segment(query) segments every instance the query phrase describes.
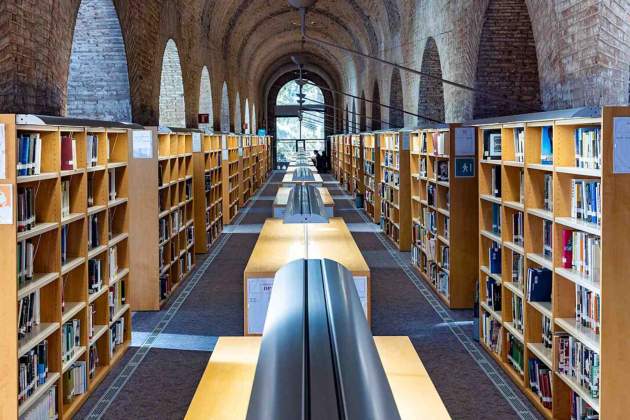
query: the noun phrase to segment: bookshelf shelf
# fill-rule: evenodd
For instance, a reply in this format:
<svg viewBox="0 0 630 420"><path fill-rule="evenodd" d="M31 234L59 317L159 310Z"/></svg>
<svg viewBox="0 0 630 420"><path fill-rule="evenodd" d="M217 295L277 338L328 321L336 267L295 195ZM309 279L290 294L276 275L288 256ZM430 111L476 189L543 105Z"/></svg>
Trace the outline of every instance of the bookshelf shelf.
<svg viewBox="0 0 630 420"><path fill-rule="evenodd" d="M236 215L241 197L239 190L239 170L240 166L239 145L239 140L238 136L230 134L223 134L221 138L223 151L222 160L223 170L222 168L223 208L223 224L230 224Z"/></svg>
<svg viewBox="0 0 630 420"><path fill-rule="evenodd" d="M33 405L36 402L43 396L47 393L46 392L56 384L60 378L60 374L57 372L52 372L47 375L44 383L38 387L32 395L19 406L18 415L21 416L27 412Z"/></svg>
<svg viewBox="0 0 630 420"><path fill-rule="evenodd" d="M490 119L471 123L478 128L478 144L485 158L479 164L479 207L482 212L499 203L488 199L488 195L500 199L499 233L490 232L487 220L479 223L480 246L479 255L481 331L483 344L546 418L570 418L572 405L579 404L606 418L624 417L623 389L630 385L630 379L625 373L630 367L630 362L622 349L630 326L630 317L626 308L630 293L617 279L623 277L625 256L622 245L629 235L627 198L630 194L629 175L612 172L614 121L616 117L630 117L630 107L605 107L601 109L578 109L500 118L511 124L498 124ZM572 359L564 358L570 349L596 368L584 373L583 386L571 373ZM502 274L491 275L487 267L489 248L493 241L501 245L499 257ZM502 300L500 314L505 323L495 328L487 319L496 319L496 311L492 311L490 291ZM541 365L547 401L543 404L540 391L529 386L537 380L529 376L541 373ZM510 347L509 336L520 339L515 320L523 325L524 348ZM511 350L523 361L523 375L515 374L509 356ZM516 277L525 283L525 293L518 293L513 284ZM486 344L499 338L500 351L496 352ZM539 295L534 302L528 300L531 294ZM582 118L583 113L593 114L594 118ZM550 285L543 292L539 284ZM498 283L497 275L507 279ZM498 193L494 181L499 181Z"/></svg>
<svg viewBox="0 0 630 420"><path fill-rule="evenodd" d="M410 184L411 196L412 263L421 276L433 289L446 305L452 308L468 308L473 305L474 281L477 269L477 249L469 244L474 243L477 235L476 227L477 211L469 211L474 205L477 196L475 193L476 177L454 177L456 160L451 158L451 151L455 151L455 134L460 126L452 124L433 128L421 129L411 132L409 139L410 147ZM501 202L488 194L489 202ZM476 159L476 153L474 149L471 158Z"/></svg>
<svg viewBox="0 0 630 420"><path fill-rule="evenodd" d="M379 193L381 178L380 163L379 133L361 133L363 166L364 210L369 218L375 223L380 223L381 211L381 197Z"/></svg>
<svg viewBox="0 0 630 420"><path fill-rule="evenodd" d="M359 134L355 134L351 136L351 180L352 192L355 197L358 195L365 196L364 160L363 151L363 135Z"/></svg>

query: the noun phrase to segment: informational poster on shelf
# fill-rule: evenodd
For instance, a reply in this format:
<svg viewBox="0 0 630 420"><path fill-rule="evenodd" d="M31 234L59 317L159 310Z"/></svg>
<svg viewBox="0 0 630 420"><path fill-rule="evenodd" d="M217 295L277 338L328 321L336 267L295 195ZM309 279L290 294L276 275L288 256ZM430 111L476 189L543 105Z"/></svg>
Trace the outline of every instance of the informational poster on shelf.
<svg viewBox="0 0 630 420"><path fill-rule="evenodd" d="M613 155L614 153L613 162L613 172L617 174L626 174L630 173L630 117L615 117L613 120Z"/></svg>
<svg viewBox="0 0 630 420"><path fill-rule="evenodd" d="M356 289L360 299L366 318L368 313L367 310L368 289L367 280L367 276L353 276L354 281Z"/></svg>
<svg viewBox="0 0 630 420"><path fill-rule="evenodd" d="M196 132L192 132L192 151L195 152L201 152L201 133Z"/></svg>
<svg viewBox="0 0 630 420"><path fill-rule="evenodd" d="M9 225L13 224L13 184L0 184L0 224Z"/></svg>
<svg viewBox="0 0 630 420"><path fill-rule="evenodd" d="M269 304L273 283L273 278L248 278L247 282L247 330L248 334L262 334L267 311Z"/></svg>
<svg viewBox="0 0 630 420"><path fill-rule="evenodd" d="M5 125L0 123L0 179L6 179L6 150L5 129Z"/></svg>
<svg viewBox="0 0 630 420"><path fill-rule="evenodd" d="M475 127L455 127L455 156L475 156Z"/></svg>
<svg viewBox="0 0 630 420"><path fill-rule="evenodd" d="M133 159L153 159L153 138L151 130L132 130L132 141Z"/></svg>

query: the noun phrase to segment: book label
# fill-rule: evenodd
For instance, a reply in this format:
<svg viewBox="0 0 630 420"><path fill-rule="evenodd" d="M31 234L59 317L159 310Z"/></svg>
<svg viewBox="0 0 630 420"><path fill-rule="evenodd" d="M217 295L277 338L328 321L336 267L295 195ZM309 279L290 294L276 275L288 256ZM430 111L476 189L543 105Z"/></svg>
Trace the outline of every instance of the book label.
<svg viewBox="0 0 630 420"><path fill-rule="evenodd" d="M201 133L193 132L192 135L192 151L195 152L201 152Z"/></svg>
<svg viewBox="0 0 630 420"><path fill-rule="evenodd" d="M10 225L13 224L13 191L12 193L13 185L11 184L0 184L0 224Z"/></svg>
<svg viewBox="0 0 630 420"><path fill-rule="evenodd" d="M149 130L133 130L132 137L133 159L152 159L153 155L152 132Z"/></svg>
<svg viewBox="0 0 630 420"><path fill-rule="evenodd" d="M455 130L455 156L475 156L475 127L456 127Z"/></svg>

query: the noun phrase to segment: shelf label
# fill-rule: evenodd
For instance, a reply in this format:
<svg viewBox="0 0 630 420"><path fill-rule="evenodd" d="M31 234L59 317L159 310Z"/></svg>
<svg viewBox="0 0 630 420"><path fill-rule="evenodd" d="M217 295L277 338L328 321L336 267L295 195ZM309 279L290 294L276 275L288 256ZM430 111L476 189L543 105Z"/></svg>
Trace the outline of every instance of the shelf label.
<svg viewBox="0 0 630 420"><path fill-rule="evenodd" d="M368 288L367 281L367 276L353 276L353 278L355 285L364 313L366 317L368 316L367 307L367 298L368 300L367 292Z"/></svg>
<svg viewBox="0 0 630 420"><path fill-rule="evenodd" d="M455 158L455 177L475 177L475 158L469 157L465 158Z"/></svg>
<svg viewBox="0 0 630 420"><path fill-rule="evenodd" d="M262 334L265 320L274 280L273 278L249 278L247 281L247 330L248 334Z"/></svg>
<svg viewBox="0 0 630 420"><path fill-rule="evenodd" d="M153 136L151 130L132 130L132 141L133 159L153 159Z"/></svg>
<svg viewBox="0 0 630 420"><path fill-rule="evenodd" d="M0 224L7 225L13 224L13 184L0 184Z"/></svg>
<svg viewBox="0 0 630 420"><path fill-rule="evenodd" d="M613 152L614 156L613 161L613 172L619 174L626 174L630 173L630 117L615 117L613 120L613 131L614 143Z"/></svg>
<svg viewBox="0 0 630 420"><path fill-rule="evenodd" d="M0 123L0 179L6 179L6 151L5 130L5 125Z"/></svg>
<svg viewBox="0 0 630 420"><path fill-rule="evenodd" d="M201 133L196 132L192 132L192 151L195 152L201 152Z"/></svg>
<svg viewBox="0 0 630 420"><path fill-rule="evenodd" d="M475 156L475 127L455 127L455 156Z"/></svg>

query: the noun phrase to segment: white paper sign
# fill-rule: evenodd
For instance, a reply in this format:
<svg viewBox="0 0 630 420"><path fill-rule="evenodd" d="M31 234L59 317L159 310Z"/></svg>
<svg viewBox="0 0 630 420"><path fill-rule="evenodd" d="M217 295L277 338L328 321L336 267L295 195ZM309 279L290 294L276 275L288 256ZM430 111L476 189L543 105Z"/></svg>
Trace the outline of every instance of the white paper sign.
<svg viewBox="0 0 630 420"><path fill-rule="evenodd" d="M0 123L0 179L6 179L6 151L5 130L5 125Z"/></svg>
<svg viewBox="0 0 630 420"><path fill-rule="evenodd" d="M247 329L248 334L262 334L267 311L273 285L273 278L248 278L247 283Z"/></svg>
<svg viewBox="0 0 630 420"><path fill-rule="evenodd" d="M355 276L353 277L356 289L360 299L366 318L368 313L367 310L367 302L368 296L367 292L368 288L367 283L367 276Z"/></svg>
<svg viewBox="0 0 630 420"><path fill-rule="evenodd" d="M153 138L151 130L133 130L132 135L132 140L133 158L138 159L153 159Z"/></svg>
<svg viewBox="0 0 630 420"><path fill-rule="evenodd" d="M10 225L13 224L13 184L0 184L0 224Z"/></svg>
<svg viewBox="0 0 630 420"><path fill-rule="evenodd" d="M615 117L613 120L613 140L614 144L613 153L613 173L625 174L630 173L630 117Z"/></svg>
<svg viewBox="0 0 630 420"><path fill-rule="evenodd" d="M475 127L456 127L455 130L455 156L475 156Z"/></svg>
<svg viewBox="0 0 630 420"><path fill-rule="evenodd" d="M201 152L201 133L193 132L192 135L192 151L195 152Z"/></svg>

